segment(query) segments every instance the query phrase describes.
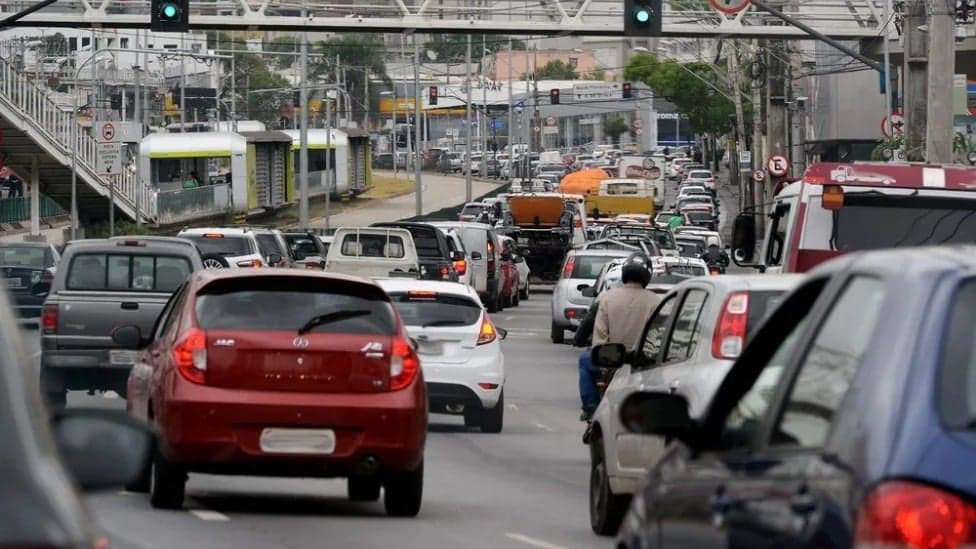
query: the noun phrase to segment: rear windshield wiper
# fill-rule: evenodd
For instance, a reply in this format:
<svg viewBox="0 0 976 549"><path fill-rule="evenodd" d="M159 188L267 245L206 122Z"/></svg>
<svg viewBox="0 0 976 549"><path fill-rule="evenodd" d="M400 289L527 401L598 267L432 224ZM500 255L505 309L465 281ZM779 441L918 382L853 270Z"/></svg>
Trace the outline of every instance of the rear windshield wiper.
<svg viewBox="0 0 976 549"><path fill-rule="evenodd" d="M298 330L298 334L302 335L309 332L315 327L335 322L372 314L372 311L366 310L351 310L349 311L341 311L315 316L309 320Z"/></svg>
<svg viewBox="0 0 976 549"><path fill-rule="evenodd" d="M441 319L429 322L422 325L423 328L429 327L446 326L461 326L469 324L462 320Z"/></svg>

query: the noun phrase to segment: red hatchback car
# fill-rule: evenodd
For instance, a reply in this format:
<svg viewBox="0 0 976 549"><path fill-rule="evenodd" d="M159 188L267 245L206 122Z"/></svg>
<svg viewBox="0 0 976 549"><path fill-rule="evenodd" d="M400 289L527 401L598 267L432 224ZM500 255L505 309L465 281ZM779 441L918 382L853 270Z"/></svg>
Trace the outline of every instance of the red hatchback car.
<svg viewBox="0 0 976 549"><path fill-rule="evenodd" d="M160 315L153 333L144 339L134 326L118 328L113 338L121 345L145 347L128 380L128 411L157 427L160 441L151 467L131 489L149 492L152 506L170 509L182 507L187 473L300 477L347 477L350 500L377 501L382 486L386 511L393 516L416 516L422 503L423 463L428 413L426 391L418 357L394 306L381 288L370 280L311 271L232 270L196 272L177 290Z"/></svg>

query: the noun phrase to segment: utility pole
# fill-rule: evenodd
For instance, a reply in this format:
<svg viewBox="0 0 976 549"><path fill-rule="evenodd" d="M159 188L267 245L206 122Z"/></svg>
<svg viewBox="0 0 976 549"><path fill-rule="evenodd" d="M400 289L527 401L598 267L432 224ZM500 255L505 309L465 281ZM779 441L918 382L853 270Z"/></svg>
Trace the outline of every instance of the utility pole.
<svg viewBox="0 0 976 549"><path fill-rule="evenodd" d="M927 123L926 140L926 161L932 163L952 163L953 130L954 122L952 103L952 97L955 63L955 0L930 0L931 9L928 26L930 69L928 73Z"/></svg>
<svg viewBox="0 0 976 549"><path fill-rule="evenodd" d="M786 133L786 121L787 115L786 78L787 66L785 62L786 50L786 44L784 40L771 40L767 48L767 120L768 155L779 154L788 155L788 139Z"/></svg>
<svg viewBox="0 0 976 549"><path fill-rule="evenodd" d="M299 223L303 229L309 227L308 176L308 111L307 107L308 101L308 78L307 55L308 51L307 32L303 31L301 36L299 97L300 119L300 140L299 163L300 176L299 187ZM303 7L303 19L307 19L307 8ZM327 194L331 190L327 188Z"/></svg>
<svg viewBox="0 0 976 549"><path fill-rule="evenodd" d="M736 127L735 128L736 151L744 149L745 137L746 137L743 105L739 82L740 70L740 65L737 44L733 41L728 41L731 47L726 57L730 91L734 100L735 118ZM730 174L733 185L741 186L741 170ZM705 161L707 165L707 159Z"/></svg>
<svg viewBox="0 0 976 549"><path fill-rule="evenodd" d="M790 99L789 120L791 149L790 160L792 176L801 177L805 171L806 162L804 142L805 130L806 104L801 105L798 97L805 95L797 92L801 81L799 77L802 69L802 61L799 43L793 43L790 52L790 63L788 72L787 85L788 95Z"/></svg>
<svg viewBox="0 0 976 549"><path fill-rule="evenodd" d="M928 83L928 46L925 33L921 28L926 22L926 2L922 0L906 0L904 11L904 40L905 62L904 100L906 129L905 134L905 151L908 160L923 160L925 155L924 149L927 132L927 117L928 113L926 103L928 99L927 87ZM938 70L948 70L940 66Z"/></svg>
<svg viewBox="0 0 976 549"><path fill-rule="evenodd" d="M482 47L481 62L479 63L481 75L482 99L482 122L480 127L480 131L482 136L481 142L482 154L482 166L479 171L482 178L486 178L487 172L488 149L487 145L488 141L487 137L488 121L487 92L487 80L485 68L485 62L487 50L486 43L486 36L482 35L483 40Z"/></svg>
<svg viewBox="0 0 976 549"><path fill-rule="evenodd" d="M752 88L753 98L753 141L752 154L755 171L763 168L762 164L766 158L763 143L763 127L762 123L764 106L763 99L763 85L753 82ZM756 182L750 177L753 188L746 193L746 189L740 188L741 204L753 207L759 207L760 212L765 213L765 191L767 183L763 182ZM759 40L753 40L754 62L761 60L763 56L763 50ZM764 234L765 215L757 215L756 220L757 234Z"/></svg>
<svg viewBox="0 0 976 549"><path fill-rule="evenodd" d="M466 90L466 116L465 133L466 137L465 154L465 202L472 202L472 176L471 171L472 137L471 133L472 113L471 105L472 97L471 82L472 42L472 38L470 34L467 35L466 68L465 88Z"/></svg>
<svg viewBox="0 0 976 549"><path fill-rule="evenodd" d="M369 84L370 72L367 66L364 70L364 105L365 109L364 118L364 127L368 135L371 129L370 122L370 105Z"/></svg>
<svg viewBox="0 0 976 549"><path fill-rule="evenodd" d="M508 80L507 84L508 90L508 103L507 136L506 144L508 151L508 156L509 170L510 174L513 169L514 155L514 149L512 145L513 141L513 101L512 78L512 39L509 38L508 46L507 61ZM496 73L497 75L497 66Z"/></svg>
<svg viewBox="0 0 976 549"><path fill-rule="evenodd" d="M417 40L417 34L413 33L414 55L414 96L415 129L416 135L414 144L416 148L415 152L414 167L416 214L418 216L422 215L422 193L421 170L421 129L420 125L421 109L421 99L419 85L419 66L420 62L419 49L419 44Z"/></svg>
<svg viewBox="0 0 976 549"><path fill-rule="evenodd" d="M141 138L143 137L142 112L141 76L145 67L140 67L135 72L134 106L133 121L139 124L139 131L140 143L136 146L141 146ZM134 174L135 178L135 218L137 226L142 226L141 212L142 190L143 189L139 159L137 154L135 162L135 170ZM138 41L138 37L139 31L137 31L137 48L141 47ZM126 144L127 148L130 145Z"/></svg>

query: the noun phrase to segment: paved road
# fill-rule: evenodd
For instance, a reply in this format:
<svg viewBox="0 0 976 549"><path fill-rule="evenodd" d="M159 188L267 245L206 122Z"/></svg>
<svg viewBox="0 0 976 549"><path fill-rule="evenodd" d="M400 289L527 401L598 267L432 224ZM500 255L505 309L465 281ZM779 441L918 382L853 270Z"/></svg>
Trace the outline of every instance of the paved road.
<svg viewBox="0 0 976 549"><path fill-rule="evenodd" d="M578 420L576 351L568 345L555 346L548 342L549 295L536 293L516 308L494 315L496 323L510 332L503 346L507 363L505 430L499 436L466 430L459 417L432 415L426 457L425 501L417 519L390 519L384 515L381 503L351 503L346 500L344 481L276 479L192 475L188 484L189 510L174 512L151 510L145 494L109 493L88 498L95 513L116 547L299 548L322 547L396 547L400 548L461 547L468 549L609 547L611 540L596 538L589 530L587 508L588 456L580 438L584 427ZM124 407L122 399L71 392L68 406ZM37 350L37 331L27 330L24 339L32 354Z"/></svg>

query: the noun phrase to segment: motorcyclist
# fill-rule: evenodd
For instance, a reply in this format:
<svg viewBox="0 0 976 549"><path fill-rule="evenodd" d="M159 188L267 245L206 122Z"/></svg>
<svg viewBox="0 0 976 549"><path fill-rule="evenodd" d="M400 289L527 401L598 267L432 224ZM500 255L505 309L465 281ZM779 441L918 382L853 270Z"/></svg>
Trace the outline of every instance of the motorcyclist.
<svg viewBox="0 0 976 549"><path fill-rule="evenodd" d="M684 222L684 216L679 213L675 212L668 218L668 223L669 229L673 232L677 228L683 226Z"/></svg>
<svg viewBox="0 0 976 549"><path fill-rule="evenodd" d="M701 258L709 267L716 266L720 268L724 271L729 265L730 259L727 253L716 244L712 243L708 248L701 256Z"/></svg>
<svg viewBox="0 0 976 549"><path fill-rule="evenodd" d="M634 253L621 266L621 286L602 293L594 303L578 329L574 343L579 344L587 339L592 329L592 344L622 343L629 349L635 346L646 323L661 300L657 295L645 289L651 278L650 261L643 253ZM592 363L590 351L581 354L578 362L580 395L582 403L581 420L588 422L600 401L600 395L597 385L597 377L601 371Z"/></svg>

